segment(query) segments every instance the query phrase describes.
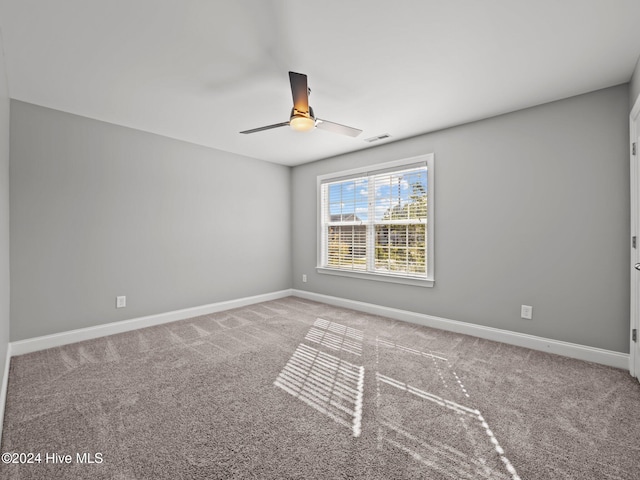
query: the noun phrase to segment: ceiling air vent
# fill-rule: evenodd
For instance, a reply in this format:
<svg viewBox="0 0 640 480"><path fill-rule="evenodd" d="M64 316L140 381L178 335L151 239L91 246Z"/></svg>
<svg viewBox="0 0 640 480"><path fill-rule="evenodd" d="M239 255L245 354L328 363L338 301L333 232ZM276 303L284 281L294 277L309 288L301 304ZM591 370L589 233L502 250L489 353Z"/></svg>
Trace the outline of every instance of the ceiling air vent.
<svg viewBox="0 0 640 480"><path fill-rule="evenodd" d="M365 139L363 140L366 142L370 143L385 139L390 138L390 135L385 133L386 134L383 134Z"/></svg>

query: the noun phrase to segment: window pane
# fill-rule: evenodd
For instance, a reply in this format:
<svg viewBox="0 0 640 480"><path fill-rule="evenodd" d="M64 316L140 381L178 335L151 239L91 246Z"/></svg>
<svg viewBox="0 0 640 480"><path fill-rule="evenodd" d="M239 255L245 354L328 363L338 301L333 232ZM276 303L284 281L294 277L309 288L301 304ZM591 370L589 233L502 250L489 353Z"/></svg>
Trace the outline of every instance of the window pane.
<svg viewBox="0 0 640 480"><path fill-rule="evenodd" d="M328 266L353 270L366 270L366 226L355 225L357 226L332 226L328 227Z"/></svg>
<svg viewBox="0 0 640 480"><path fill-rule="evenodd" d="M375 271L380 273L426 274L426 258L425 239L426 225L422 224L412 225L377 225L375 231Z"/></svg>
<svg viewBox="0 0 640 480"><path fill-rule="evenodd" d="M375 175L375 218L379 221L415 219L426 219L427 213L427 170L423 168Z"/></svg>
<svg viewBox="0 0 640 480"><path fill-rule="evenodd" d="M368 218L368 201L367 178L359 178L328 184L326 191L327 198L323 199L329 204L329 220L333 222L338 221L366 221Z"/></svg>
<svg viewBox="0 0 640 480"><path fill-rule="evenodd" d="M355 212L358 219L364 221L364 222L368 221L369 200L368 195L368 178L362 178L355 181L355 187L356 191L355 208L356 206Z"/></svg>

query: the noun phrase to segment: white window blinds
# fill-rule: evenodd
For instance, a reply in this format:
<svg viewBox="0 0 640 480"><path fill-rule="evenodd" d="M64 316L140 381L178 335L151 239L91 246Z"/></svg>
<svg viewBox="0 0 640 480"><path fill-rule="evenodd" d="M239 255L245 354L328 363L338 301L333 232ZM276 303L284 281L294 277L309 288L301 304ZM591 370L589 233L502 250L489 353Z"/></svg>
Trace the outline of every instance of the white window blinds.
<svg viewBox="0 0 640 480"><path fill-rule="evenodd" d="M429 175L427 162L415 163L342 177L324 179L320 185L322 247L321 266L325 268L419 278L426 278L428 270L427 242L429 209L428 201Z"/></svg>

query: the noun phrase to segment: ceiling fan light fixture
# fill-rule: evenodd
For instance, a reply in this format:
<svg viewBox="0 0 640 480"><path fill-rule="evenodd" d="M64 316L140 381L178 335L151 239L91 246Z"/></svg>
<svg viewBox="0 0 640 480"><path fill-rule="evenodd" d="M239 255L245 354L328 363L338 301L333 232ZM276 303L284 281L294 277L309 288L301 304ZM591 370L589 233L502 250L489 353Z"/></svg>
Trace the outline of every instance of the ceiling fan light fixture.
<svg viewBox="0 0 640 480"><path fill-rule="evenodd" d="M293 100L293 107L288 121L247 130L241 131L240 134L249 134L282 127L288 125L294 130L304 132L317 128L331 132L354 137L358 136L362 130L321 119L316 118L312 108L309 105L308 99L310 92L307 81L307 75L289 71L289 75Z"/></svg>
<svg viewBox="0 0 640 480"><path fill-rule="evenodd" d="M292 129L303 132L311 130L315 127L315 119L309 116L299 115L293 115L291 118L289 123Z"/></svg>

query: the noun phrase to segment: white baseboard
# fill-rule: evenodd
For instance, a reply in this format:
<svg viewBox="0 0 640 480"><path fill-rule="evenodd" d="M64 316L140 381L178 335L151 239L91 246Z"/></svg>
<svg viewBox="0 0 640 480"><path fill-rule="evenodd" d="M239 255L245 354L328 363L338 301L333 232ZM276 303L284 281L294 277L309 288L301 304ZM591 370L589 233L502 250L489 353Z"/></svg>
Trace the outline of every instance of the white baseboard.
<svg viewBox="0 0 640 480"><path fill-rule="evenodd" d="M7 346L5 365L2 378L2 383L0 387L0 441L2 436L4 413L5 409L8 386L9 372L11 356L11 345L10 342Z"/></svg>
<svg viewBox="0 0 640 480"><path fill-rule="evenodd" d="M157 325L222 311L294 295L298 297L417 324L523 347L556 354L628 370L629 366L629 354L622 353L556 340L489 327L357 301L294 289L289 289L281 291L174 311L65 332L9 343L7 358L50 348ZM4 407L4 398L8 376L8 361L7 361L0 398L0 408Z"/></svg>
<svg viewBox="0 0 640 480"><path fill-rule="evenodd" d="M434 328L464 334L513 345L556 354L577 359L628 370L629 366L629 354L622 353L556 340L458 321L387 307L294 289L291 293L297 297L395 319Z"/></svg>
<svg viewBox="0 0 640 480"><path fill-rule="evenodd" d="M292 290L288 289L280 291L195 307L121 321L90 327L12 342L9 344L11 355L15 356L55 347L129 331L167 323L245 306L253 304L287 297L292 295Z"/></svg>

